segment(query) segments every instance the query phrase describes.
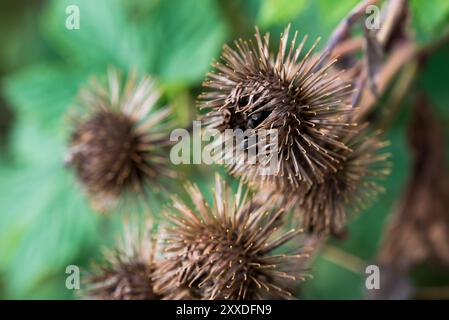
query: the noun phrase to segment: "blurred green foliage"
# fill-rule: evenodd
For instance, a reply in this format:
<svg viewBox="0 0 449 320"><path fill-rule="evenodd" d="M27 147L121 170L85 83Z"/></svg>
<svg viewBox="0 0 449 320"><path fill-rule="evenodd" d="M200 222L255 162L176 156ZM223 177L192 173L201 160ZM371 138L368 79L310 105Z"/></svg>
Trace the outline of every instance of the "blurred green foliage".
<svg viewBox="0 0 449 320"><path fill-rule="evenodd" d="M0 13L1 42L0 69L2 91L17 117L11 143L10 156L0 162L0 287L0 298L74 298L73 293L65 288L65 267L71 263L87 267L89 260L98 255L100 247L111 242L120 223L120 216L108 218L94 214L71 173L63 167L64 147L70 130L65 115L72 104L80 87L94 74L103 74L108 66L113 65L125 71L136 68L139 73L149 73L157 77L164 92L164 101L174 106L180 125L187 125L197 114L194 103L204 76L213 60L218 58L223 44L239 37L252 34L255 23L264 31L271 31L273 40L289 21L302 33L308 33L312 39L321 35L326 40L332 30L358 1L307 0L200 0L50 0L46 1L2 1ZM374 258L388 214L401 192L409 171L409 159L404 130L407 110L389 133L394 165L393 173L385 182L387 191L373 207L351 222L349 239L345 241L331 241L334 245L366 261ZM333 263L323 256L318 258L313 268L314 279L306 283L303 290L305 298L361 298L364 277ZM426 43L437 37L447 25L449 14L449 2L445 0L411 0L414 30L421 42ZM429 92L433 102L443 114L447 115L449 92L442 67L447 68L447 50L431 60L419 81L420 86ZM211 186L215 169L210 167L183 168L184 175L205 190ZM66 6L78 4L81 14L81 27L78 31L65 29Z"/></svg>

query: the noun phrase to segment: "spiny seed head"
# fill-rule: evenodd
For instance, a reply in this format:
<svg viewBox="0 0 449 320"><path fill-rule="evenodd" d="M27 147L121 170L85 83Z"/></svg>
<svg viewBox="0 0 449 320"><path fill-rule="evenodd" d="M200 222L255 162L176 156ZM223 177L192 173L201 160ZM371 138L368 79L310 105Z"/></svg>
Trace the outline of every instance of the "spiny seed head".
<svg viewBox="0 0 449 320"><path fill-rule="evenodd" d="M323 181L325 174L336 166L342 160L330 151L335 148L346 148L341 139L353 126L348 120L352 107L345 103L351 91L350 84L342 82L332 66L335 61L326 61L323 57L312 54L319 40L301 57L307 36L303 37L301 43L297 46L297 31L289 44L289 25L281 36L279 48L276 55L271 53L269 43L269 33L262 37L256 28L255 41L235 41L235 49L225 46L220 62L214 63L215 71L208 74L203 86L208 90L199 96L200 108L208 110L203 119L205 127L219 129L222 133L227 129L235 129L248 130L257 137L257 143L263 140L260 132L276 129L278 133L277 152L266 151L268 157L278 157L279 163L275 175L261 175L261 164L240 163L229 165L231 173L249 179L260 178L261 182L276 180L297 186L305 182L309 184Z"/></svg>
<svg viewBox="0 0 449 320"><path fill-rule="evenodd" d="M116 201L119 196L131 192L139 192L144 191L147 184L157 187L160 181L157 177L164 176L173 177L173 172L168 169L167 161L164 156L168 142L167 119L170 110L166 108L160 111L152 112L159 95L154 87L154 83L149 77L145 77L138 81L134 73L131 73L125 84L121 84L121 78L117 70L108 70L108 86L103 85L96 79L80 93L80 103L85 112L80 117L75 119L75 128L71 138L66 162L75 169L78 178L93 199L94 204L97 208L102 209L109 207Z"/></svg>
<svg viewBox="0 0 449 320"><path fill-rule="evenodd" d="M303 227L307 230L319 233L321 232L339 234L343 229L349 214L357 212L371 204L378 194L385 190L378 185L378 181L387 176L390 171L389 153L378 152L389 143L379 141L379 132L370 135L367 131L366 126L361 126L358 133L348 136L344 141L352 151L343 148L334 150L344 158L333 172L328 173L322 183L314 184L306 188L300 188L282 196L290 202L286 207L295 206L297 213L302 221Z"/></svg>
<svg viewBox="0 0 449 320"><path fill-rule="evenodd" d="M241 184L235 196L231 195L232 190L217 175L213 207L209 206L196 186L189 185L188 190L194 209L178 199L174 199L174 208L178 215L170 215L171 226L167 228L164 252L167 258L159 263L155 277L155 290L167 296L176 295L178 288L182 290L189 289L191 295L201 299L262 299L291 298L299 280L305 277L300 273L298 261L309 256L305 251L292 243L288 252L281 248L286 242L299 235L300 230L293 230L282 232L282 219L284 211L270 212L273 203L267 201L263 203L249 197L248 192L244 193Z"/></svg>
<svg viewBox="0 0 449 320"><path fill-rule="evenodd" d="M95 266L95 271L87 280L87 286L84 293L86 297L95 299L108 300L152 300L161 298L153 292L152 274L154 271L154 258L156 241L151 238L149 229L145 229L125 224L123 239L118 243L116 248L105 252L103 262Z"/></svg>

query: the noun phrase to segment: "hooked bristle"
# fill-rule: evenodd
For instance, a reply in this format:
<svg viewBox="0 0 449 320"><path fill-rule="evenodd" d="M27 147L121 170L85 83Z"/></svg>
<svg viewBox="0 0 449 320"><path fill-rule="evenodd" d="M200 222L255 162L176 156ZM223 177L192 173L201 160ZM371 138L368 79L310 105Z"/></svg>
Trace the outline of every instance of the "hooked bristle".
<svg viewBox="0 0 449 320"><path fill-rule="evenodd" d="M86 288L83 293L87 297L91 299L110 300L151 300L160 299L161 297L154 293L153 286L152 275L155 267L154 260L156 240L152 239L150 230L141 227L125 224L123 239L117 243L117 247L104 253L103 260L101 263L95 265L92 275L87 278L86 284Z"/></svg>
<svg viewBox="0 0 449 320"><path fill-rule="evenodd" d="M242 184L234 197L231 190L217 175L213 206L209 206L198 188L192 184L187 188L194 207L188 205L178 199L174 199L174 209L178 214L169 216L170 226L166 228L165 249L166 259L159 262L155 275L155 291L168 298L177 297L179 289L189 291L189 295L201 299L275 299L292 298L299 281L303 276L298 260L308 258L307 251L298 247L298 240L294 242L288 252L282 248L284 244L299 236L301 230L282 231L281 222L285 210L272 211L272 202L261 202L242 191Z"/></svg>
<svg viewBox="0 0 449 320"><path fill-rule="evenodd" d="M301 57L307 37L303 38L300 44L296 46L297 32L289 45L288 39L289 26L281 36L278 53L272 55L267 34L263 37L256 31L256 42L239 40L235 42L236 49L225 46L220 62L216 63L214 72L208 74L204 86L208 90L199 97L200 107L208 112L203 118L205 127L219 129L222 133L227 129L249 130L256 139L257 143L266 142L264 130L277 130L277 148L275 152L265 149L260 145L258 152L267 158L277 157L279 164L273 176L261 173L265 170L264 164L238 161L228 166L230 173L258 183L273 182L296 187L305 183L309 185L323 181L326 174L338 165L341 159L330 151L336 147L345 147L341 139L353 129L350 114L354 109L349 105L345 104L352 90L350 84L340 81L340 73L336 73L332 67L335 61L323 61L323 57L312 54L317 42ZM222 153L221 157L226 160L229 156L229 150ZM244 149L249 149L247 144Z"/></svg>
<svg viewBox="0 0 449 320"><path fill-rule="evenodd" d="M343 159L333 172L328 173L323 182L304 187L279 196L289 203L285 206L295 208L295 214L302 222L303 227L310 232L321 233L331 233L337 235L343 232L344 227L349 216L366 208L372 204L379 194L385 190L377 183L389 174L391 164L388 160L389 154L381 151L386 146L385 142L380 142L379 133L370 134L365 126L361 126L360 132L347 137L345 143L350 149L336 149L335 152L341 155Z"/></svg>
<svg viewBox="0 0 449 320"><path fill-rule="evenodd" d="M169 108L154 112L153 109L159 96L150 77L145 77L136 82L135 76L131 74L125 84L121 85L121 78L116 70L110 70L108 74L109 85L105 86L96 80L80 93L80 103L87 112L77 120L70 142L69 150L66 161L69 166L73 167L79 180L93 199L96 208L112 207L121 195L133 193L137 194L145 192L147 184L158 188L161 182L159 176L174 177L173 171L169 169L166 154L169 143L167 121L169 114Z"/></svg>

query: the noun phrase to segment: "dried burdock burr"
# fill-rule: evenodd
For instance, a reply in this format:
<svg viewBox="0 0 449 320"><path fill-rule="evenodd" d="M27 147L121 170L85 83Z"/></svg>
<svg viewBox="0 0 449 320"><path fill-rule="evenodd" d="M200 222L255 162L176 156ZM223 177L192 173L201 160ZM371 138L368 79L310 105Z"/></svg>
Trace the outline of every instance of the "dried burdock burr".
<svg viewBox="0 0 449 320"><path fill-rule="evenodd" d="M105 251L103 261L95 266L92 274L87 278L85 290L82 291L86 298L106 300L148 300L161 299L158 295L154 293L153 286L152 275L154 271L154 257L156 249L156 240L151 237L150 225L143 227L126 223L125 225L123 237L117 244L116 248Z"/></svg>
<svg viewBox="0 0 449 320"><path fill-rule="evenodd" d="M271 181L296 187L305 182L309 185L318 182L322 182L327 172L334 169L341 160L338 154L333 153L334 148L347 148L341 139L353 128L348 115L354 110L346 102L352 90L349 84L340 79L341 73L336 73L332 67L336 60L329 61L321 56L312 54L320 39L302 56L307 37L306 35L297 47L297 31L290 43L288 39L290 25L281 36L279 48L276 54L271 53L268 33L263 38L256 28L255 42L240 40L235 42L235 49L225 45L220 62L213 64L215 70L208 74L203 86L207 90L199 96L199 107L207 111L202 120L206 128L213 128L223 132L227 129L240 129L256 136L256 141L263 140L264 130L277 130L277 150L273 152L260 148L268 158L276 156L279 160L274 175L263 174L265 163L244 163L240 162L228 165L231 173L249 180L256 179L258 184ZM251 146L237 146L235 147L246 149Z"/></svg>
<svg viewBox="0 0 449 320"><path fill-rule="evenodd" d="M168 108L164 108L158 111L153 110L160 94L155 88L154 81L149 77L143 77L140 81L132 71L124 85L118 71L111 68L108 72L108 84L105 85L96 79L80 93L79 99L83 112L75 118L74 130L70 142L69 151L66 158L66 163L74 168L78 178L93 200L94 207L100 210L110 209L115 206L118 199L122 195L143 193L149 185L155 190L159 189L163 177L173 177L174 173L168 168L167 148L169 144L168 133L170 129L168 119L170 112Z"/></svg>
<svg viewBox="0 0 449 320"><path fill-rule="evenodd" d="M243 192L242 183L234 196L231 189L217 175L213 206L209 206L198 188L190 184L188 190L193 207L175 198L173 207L176 213L169 215L170 226L166 227L166 234L163 251L165 258L159 262L155 276L155 290L166 297L176 296L177 290L189 290L191 295L201 299L275 299L292 298L299 281L306 277L297 263L308 257L308 249L299 247L299 241L289 241L301 234L301 230L282 231L283 227L282 219L284 210L272 212L272 202L260 202L250 196L248 192Z"/></svg>
<svg viewBox="0 0 449 320"><path fill-rule="evenodd" d="M342 160L334 171L328 173L322 183L318 183L306 188L300 188L282 197L291 203L287 207L294 206L298 218L302 221L302 225L306 230L317 233L331 233L338 236L344 232L344 227L349 216L369 206L384 189L378 183L390 173L391 164L388 160L390 154L383 150L389 143L380 140L380 132L369 133L365 125L359 127L357 132L346 137L343 141L352 150L342 149L333 150L342 156Z"/></svg>

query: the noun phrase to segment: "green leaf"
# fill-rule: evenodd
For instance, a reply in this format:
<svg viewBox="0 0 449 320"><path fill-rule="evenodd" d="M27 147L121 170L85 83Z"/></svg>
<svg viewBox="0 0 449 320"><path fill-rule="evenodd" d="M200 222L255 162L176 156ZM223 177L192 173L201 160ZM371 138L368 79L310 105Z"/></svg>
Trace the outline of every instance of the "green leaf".
<svg viewBox="0 0 449 320"><path fill-rule="evenodd" d="M318 45L317 50L321 50L321 49L325 44L326 38L330 33L334 26L329 26L322 20L320 10L319 3L316 1L312 1L307 3L307 7L303 10L295 18L292 23L292 30L299 30L299 37L301 38L306 35L308 35L308 40L306 43L306 48L310 47L318 37L323 38ZM284 28L285 24L281 26Z"/></svg>
<svg viewBox="0 0 449 320"><path fill-rule="evenodd" d="M258 20L259 24L263 27L267 27L278 24L285 24L289 23L293 19L303 10L307 7L307 1L303 0L263 0L261 8L259 14Z"/></svg>
<svg viewBox="0 0 449 320"><path fill-rule="evenodd" d="M20 164L9 166L2 165L0 171L5 179L0 180L0 247L2 251L0 258L0 267L6 274L6 284L10 297L21 298L27 297L28 293L38 286L45 286L45 279L53 274L64 274L66 266L73 263L84 248L96 242L96 217L88 207L86 200L77 187L72 176L63 166L63 147L56 138L28 123L20 123L17 131L15 156Z"/></svg>
<svg viewBox="0 0 449 320"><path fill-rule="evenodd" d="M323 256L319 256L315 262L310 273L313 275L313 279L305 281L302 286L302 290L304 298L309 299L361 299L363 292L363 278L361 274L355 273L339 266L328 260Z"/></svg>
<svg viewBox="0 0 449 320"><path fill-rule="evenodd" d="M173 0L165 0L160 2L152 8L146 23L141 31L143 40L148 50L157 49L156 57L152 63L151 72L157 74L165 84L172 85L191 83L201 81L213 58L219 54L221 47L226 38L227 31L215 1L207 0L200 1L192 0L177 1Z"/></svg>
<svg viewBox="0 0 449 320"><path fill-rule="evenodd" d="M66 60L77 65L101 66L105 67L110 64L120 67L127 70L134 66L140 69L145 69L148 61L147 53L143 51L140 42L138 29L129 20L127 16L128 11L123 0L51 0L44 11L42 20L44 32L50 42ZM78 6L80 15L80 28L71 30L66 27L66 19L70 16L66 12L66 8L70 5Z"/></svg>
<svg viewBox="0 0 449 320"><path fill-rule="evenodd" d="M45 183L49 186L46 192L39 192L39 198L32 197L22 200L27 202L26 208L14 207L9 210L19 215L23 213L22 209L26 209L29 221L25 227L26 231L18 244L14 254L12 257L10 266L7 270L10 293L19 297L25 295L27 291L40 284L42 279L52 273L58 273L63 274L66 266L72 263L82 248L94 239L94 217L88 208L84 199L76 190L73 185L73 179L61 169L55 168L49 177L45 178ZM33 186L38 187L44 179L36 179Z"/></svg>
<svg viewBox="0 0 449 320"><path fill-rule="evenodd" d="M428 58L425 63L423 71L419 75L418 83L423 90L427 93L436 109L439 113L439 116L448 119L448 109L449 93L447 85L447 76L449 73L449 65L447 62L447 58L449 54L449 45L446 45Z"/></svg>
<svg viewBox="0 0 449 320"><path fill-rule="evenodd" d="M338 5L335 0L318 0L320 19L321 23L326 26L325 27L329 29L329 34L332 29L336 27L343 18L348 15L350 11L354 8L356 4L360 2L359 0L352 0L338 1Z"/></svg>
<svg viewBox="0 0 449 320"><path fill-rule="evenodd" d="M15 108L19 118L22 118L27 121L31 120L38 123L43 127L52 130L61 125L62 116L70 105L71 105L79 87L86 77L81 70L67 68L59 64L43 63L34 65L18 72L6 79L5 86L5 94L11 104Z"/></svg>
<svg viewBox="0 0 449 320"><path fill-rule="evenodd" d="M173 110L174 116L178 124L183 127L187 127L191 124L191 120L195 118L194 109L190 107L196 103L193 101L188 88L181 86L170 86L165 88L164 92L165 92L170 102L170 106Z"/></svg>
<svg viewBox="0 0 449 320"><path fill-rule="evenodd" d="M424 42L429 41L440 33L444 29L443 26L447 23L449 16L449 1L445 0L434 0L430 1L426 0L411 0L410 5L412 13L412 23L417 33L418 39Z"/></svg>
<svg viewBox="0 0 449 320"><path fill-rule="evenodd" d="M348 0L336 2L331 0L327 0L305 1L301 0L297 1L280 1L287 4L279 4L279 1L265 0L259 13L259 22L264 29L274 25L284 29L288 23L292 22L292 29L300 32L300 36L308 34L310 39L309 42L314 41L318 37L323 37L322 46L326 38L330 35L332 31L351 10L357 4L358 0Z"/></svg>

